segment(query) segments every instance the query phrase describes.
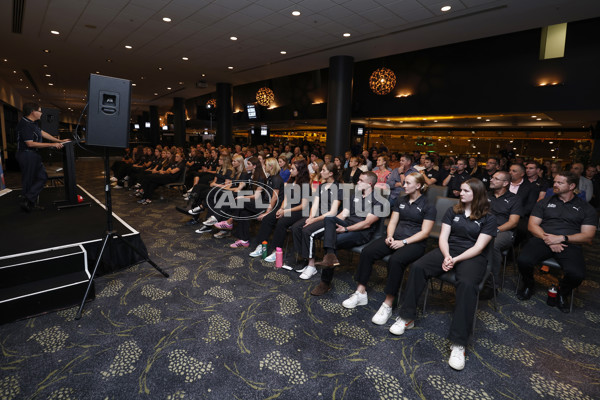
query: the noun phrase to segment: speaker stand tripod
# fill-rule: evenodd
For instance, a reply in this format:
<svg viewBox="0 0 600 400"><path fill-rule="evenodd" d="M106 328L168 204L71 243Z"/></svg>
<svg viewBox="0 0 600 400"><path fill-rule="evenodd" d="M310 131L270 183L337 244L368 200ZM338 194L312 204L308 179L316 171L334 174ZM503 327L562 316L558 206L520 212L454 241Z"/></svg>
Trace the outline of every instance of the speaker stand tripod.
<svg viewBox="0 0 600 400"><path fill-rule="evenodd" d="M165 277L169 277L168 273L162 270L156 263L151 260L149 256L127 241L113 229L112 216L112 203L111 196L110 173L108 148L105 148L104 162L105 164L105 195L106 205L107 229L102 244L100 253L99 253L85 293L75 319L80 320L84 306L94 280L96 273L109 240L115 236L127 246L133 250L137 254L143 258L139 263L147 262Z"/></svg>

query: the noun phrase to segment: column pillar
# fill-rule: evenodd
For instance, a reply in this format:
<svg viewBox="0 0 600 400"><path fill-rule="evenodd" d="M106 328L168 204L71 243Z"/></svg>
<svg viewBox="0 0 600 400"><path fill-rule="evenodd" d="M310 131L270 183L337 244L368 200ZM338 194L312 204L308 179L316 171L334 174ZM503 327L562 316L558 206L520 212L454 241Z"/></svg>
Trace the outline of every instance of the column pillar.
<svg viewBox="0 0 600 400"><path fill-rule="evenodd" d="M351 114L353 79L353 65L354 59L350 56L335 56L330 58L329 63L328 97L327 104L327 128L326 149L329 154L336 155L343 155L345 151L350 150L351 136Z"/></svg>
<svg viewBox="0 0 600 400"><path fill-rule="evenodd" d="M231 146L233 142L232 127L232 112L233 108L232 103L232 87L230 83L217 83L216 88L217 94L216 98L217 104L216 112L217 118L217 122L215 140L215 144L218 145Z"/></svg>
<svg viewBox="0 0 600 400"><path fill-rule="evenodd" d="M151 143L152 147L154 147L159 143L160 137L160 132L161 126L160 128L159 123L158 106L150 106L149 113L149 119L151 124L149 137L148 139Z"/></svg>
<svg viewBox="0 0 600 400"><path fill-rule="evenodd" d="M186 140L186 125L185 102L185 98L175 97L173 106L174 120L174 142L175 146L180 147L184 147Z"/></svg>

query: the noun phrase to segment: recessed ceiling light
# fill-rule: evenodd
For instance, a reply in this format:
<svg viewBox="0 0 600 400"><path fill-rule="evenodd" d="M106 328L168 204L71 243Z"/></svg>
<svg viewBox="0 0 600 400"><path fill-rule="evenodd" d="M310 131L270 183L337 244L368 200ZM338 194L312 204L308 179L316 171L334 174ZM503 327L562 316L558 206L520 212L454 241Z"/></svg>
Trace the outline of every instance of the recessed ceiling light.
<svg viewBox="0 0 600 400"><path fill-rule="evenodd" d="M350 37L351 35L351 33L344 33L343 36L346 37Z"/></svg>
<svg viewBox="0 0 600 400"><path fill-rule="evenodd" d="M106 62L111 63L112 61L112 59L108 58L107 57Z"/></svg>
<svg viewBox="0 0 600 400"><path fill-rule="evenodd" d="M161 71L163 70L163 67L158 67L158 70Z"/></svg>
<svg viewBox="0 0 600 400"><path fill-rule="evenodd" d="M159 94L155 92L154 94L155 96Z"/></svg>
<svg viewBox="0 0 600 400"><path fill-rule="evenodd" d="M182 81L179 81L178 84L181 85L185 82Z"/></svg>
<svg viewBox="0 0 600 400"><path fill-rule="evenodd" d="M2 60L5 62L7 62L9 60L5 58L5 59Z"/></svg>
<svg viewBox="0 0 600 400"><path fill-rule="evenodd" d="M167 87L167 90L171 90L172 88L171 87Z"/></svg>
<svg viewBox="0 0 600 400"><path fill-rule="evenodd" d="M15 70L13 70L13 73L16 74L18 72Z"/></svg>
<svg viewBox="0 0 600 400"><path fill-rule="evenodd" d="M46 68L49 66L46 64L44 64L43 67Z"/></svg>
<svg viewBox="0 0 600 400"><path fill-rule="evenodd" d="M541 121L543 119L541 118L536 118L537 121Z"/></svg>
<svg viewBox="0 0 600 400"><path fill-rule="evenodd" d="M230 40L234 41L238 40L238 38L234 36L232 36L231 35Z"/></svg>
<svg viewBox="0 0 600 400"><path fill-rule="evenodd" d="M442 12L446 12L450 10L451 8L451 6L447 5L448 6L443 6L441 9Z"/></svg>
<svg viewBox="0 0 600 400"><path fill-rule="evenodd" d="M203 74L200 75L203 77L205 77L207 75L203 73Z"/></svg>
<svg viewBox="0 0 600 400"><path fill-rule="evenodd" d="M125 48L128 49L132 49L132 46L130 45L125 45Z"/></svg>
<svg viewBox="0 0 600 400"><path fill-rule="evenodd" d="M60 33L60 32L55 30L51 30L50 33L54 35L59 35Z"/></svg>
<svg viewBox="0 0 600 400"><path fill-rule="evenodd" d="M477 117L478 120L481 120L483 118L481 117Z"/></svg>
<svg viewBox="0 0 600 400"><path fill-rule="evenodd" d="M187 61L190 59L187 57L182 57L182 60Z"/></svg>
<svg viewBox="0 0 600 400"><path fill-rule="evenodd" d="M137 86L136 83L132 83L132 86Z"/></svg>
<svg viewBox="0 0 600 400"><path fill-rule="evenodd" d="M144 76L141 76L140 79L143 79L141 80L145 79Z"/></svg>
<svg viewBox="0 0 600 400"><path fill-rule="evenodd" d="M51 74L45 74L46 77L51 77Z"/></svg>
<svg viewBox="0 0 600 400"><path fill-rule="evenodd" d="M536 115L532 115L531 118L537 118L537 116Z"/></svg>
<svg viewBox="0 0 600 400"><path fill-rule="evenodd" d="M172 19L168 17L164 17L161 19L165 22L171 22L172 20Z"/></svg>
<svg viewBox="0 0 600 400"><path fill-rule="evenodd" d="M230 70L233 70L235 68L232 66L228 66L229 71Z"/></svg>
<svg viewBox="0 0 600 400"><path fill-rule="evenodd" d="M43 52L46 53L50 53L50 50L48 49L44 49Z"/></svg>
<svg viewBox="0 0 600 400"><path fill-rule="evenodd" d="M24 80L21 78L18 80L21 82Z"/></svg>
<svg viewBox="0 0 600 400"><path fill-rule="evenodd" d="M300 16L301 14L301 12L299 11L292 11L292 15L295 16Z"/></svg>
<svg viewBox="0 0 600 400"><path fill-rule="evenodd" d="M53 86L55 84L51 83L48 83L49 86Z"/></svg>
<svg viewBox="0 0 600 400"><path fill-rule="evenodd" d="M29 86L26 86L26 88L29 88Z"/></svg>
<svg viewBox="0 0 600 400"><path fill-rule="evenodd" d="M490 119L486 119L486 122L490 122Z"/></svg>
<svg viewBox="0 0 600 400"><path fill-rule="evenodd" d="M98 74L101 72L99 71L94 72L97 74Z"/></svg>
<svg viewBox="0 0 600 400"><path fill-rule="evenodd" d="M282 51L279 52L284 55L288 53L287 52L282 50Z"/></svg>

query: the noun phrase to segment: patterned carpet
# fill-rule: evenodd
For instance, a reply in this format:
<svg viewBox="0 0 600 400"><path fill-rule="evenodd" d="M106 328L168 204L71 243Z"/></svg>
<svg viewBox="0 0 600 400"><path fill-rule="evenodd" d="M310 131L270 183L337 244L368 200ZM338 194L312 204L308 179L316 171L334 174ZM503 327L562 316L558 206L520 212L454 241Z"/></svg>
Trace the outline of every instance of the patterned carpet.
<svg viewBox="0 0 600 400"><path fill-rule="evenodd" d="M513 267L508 270L505 290L498 296L498 312L487 302L480 305L475 333L467 352L466 369L458 373L448 367L449 344L446 338L454 300L453 288L446 286L430 295L427 315L416 320L415 328L396 338L387 331L393 320L382 328L369 322L384 297L385 267L377 264L369 286L369 305L349 311L340 305L355 288L350 253L341 253L343 267L334 278L334 290L322 297L312 297L309 292L318 282L318 275L309 281L299 281L297 273L274 269L271 264L248 257L249 249L229 249L230 240L195 234L184 217L173 209L184 202L174 193L147 206L138 205L127 190L114 191L113 198L115 212L140 231L154 261L172 275L167 280L146 263L96 280L97 300L87 304L83 318L76 322L74 308L0 326L0 399L433 399L600 399L600 262L600 239L586 249L588 276L577 294L573 313L567 315L545 305L545 288L557 279L551 275L537 275L538 293L528 302L519 302L514 295L516 277ZM77 181L102 200L101 161L79 160ZM19 177L8 175L7 181L14 186Z"/></svg>

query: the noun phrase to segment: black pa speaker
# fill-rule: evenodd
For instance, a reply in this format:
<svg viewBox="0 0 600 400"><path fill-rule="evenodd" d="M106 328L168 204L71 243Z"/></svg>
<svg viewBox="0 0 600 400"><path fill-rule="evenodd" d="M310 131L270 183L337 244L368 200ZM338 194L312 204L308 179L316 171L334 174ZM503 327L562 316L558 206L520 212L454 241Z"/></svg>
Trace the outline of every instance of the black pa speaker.
<svg viewBox="0 0 600 400"><path fill-rule="evenodd" d="M130 110L131 82L128 80L93 74L91 74L89 83L88 98L89 103L88 110L86 144L90 145L121 148L126 148L129 144L129 130Z"/></svg>
<svg viewBox="0 0 600 400"><path fill-rule="evenodd" d="M58 136L59 132L59 110L51 108L42 108L42 116L40 120L42 130L54 136Z"/></svg>

